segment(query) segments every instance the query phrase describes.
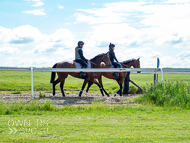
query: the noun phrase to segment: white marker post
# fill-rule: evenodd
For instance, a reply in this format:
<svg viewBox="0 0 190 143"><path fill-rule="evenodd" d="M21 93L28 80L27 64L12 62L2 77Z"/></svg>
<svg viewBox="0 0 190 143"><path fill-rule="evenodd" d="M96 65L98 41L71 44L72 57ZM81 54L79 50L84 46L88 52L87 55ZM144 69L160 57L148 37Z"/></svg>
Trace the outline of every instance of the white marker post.
<svg viewBox="0 0 190 143"><path fill-rule="evenodd" d="M31 67L31 89L32 99L33 101L33 67Z"/></svg>
<svg viewBox="0 0 190 143"><path fill-rule="evenodd" d="M158 69L160 65L160 61L158 57L157 59L157 69ZM158 73L157 75L157 80L156 78L158 84Z"/></svg>

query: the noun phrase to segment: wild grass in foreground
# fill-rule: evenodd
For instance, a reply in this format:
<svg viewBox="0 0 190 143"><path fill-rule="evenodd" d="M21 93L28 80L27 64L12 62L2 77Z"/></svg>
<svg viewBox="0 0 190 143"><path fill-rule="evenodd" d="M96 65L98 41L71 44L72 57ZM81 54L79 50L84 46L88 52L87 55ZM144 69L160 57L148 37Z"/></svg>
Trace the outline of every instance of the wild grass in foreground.
<svg viewBox="0 0 190 143"><path fill-rule="evenodd" d="M0 125L0 138L1 142L67 142L131 142L190 142L190 124L189 120L190 116L190 111L179 107L177 108L170 108L156 107L137 105L119 105L103 104L102 102L94 101L91 105L75 106L67 106L59 107L52 105L50 101L47 101L43 104L36 101L33 101L29 103L17 102L13 103L9 102L1 102L0 107L1 114L0 116L1 120Z"/></svg>
<svg viewBox="0 0 190 143"><path fill-rule="evenodd" d="M158 84L145 87L145 91L142 96L135 98L135 100L137 103L150 104L154 104L159 106L172 107L180 107L190 109L190 84L185 83L182 81L173 82L171 81L165 81L163 84L159 83Z"/></svg>

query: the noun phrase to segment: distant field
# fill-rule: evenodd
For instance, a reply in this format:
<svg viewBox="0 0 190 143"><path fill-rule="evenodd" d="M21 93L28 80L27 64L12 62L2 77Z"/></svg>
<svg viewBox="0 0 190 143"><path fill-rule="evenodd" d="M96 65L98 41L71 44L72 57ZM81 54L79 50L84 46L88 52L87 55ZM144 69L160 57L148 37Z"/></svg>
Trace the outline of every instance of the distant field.
<svg viewBox="0 0 190 143"><path fill-rule="evenodd" d="M31 87L30 72L20 71L0 71L0 93L14 91L30 91ZM52 84L50 84L50 77L51 73L49 72L34 72L34 91L39 92L37 91L51 92L52 90ZM68 93L73 93L78 92L81 88L83 81L82 79L72 78L74 77L69 76L66 80L65 87L64 85L64 90ZM146 84L150 84L153 83L153 74L131 74L130 78L139 85L142 86L146 86ZM115 92L115 91L119 89L119 87L116 81L104 78L103 79L103 83L105 88L110 94ZM176 74L168 75L164 74L164 80L176 81L178 80L186 82L190 82L190 76L188 75L182 75ZM99 93L99 88L95 85L94 84L91 88L90 93ZM56 86L57 92L60 92L60 89L58 85ZM132 84L130 84L131 88L134 87ZM160 80L160 75L159 77L159 82Z"/></svg>

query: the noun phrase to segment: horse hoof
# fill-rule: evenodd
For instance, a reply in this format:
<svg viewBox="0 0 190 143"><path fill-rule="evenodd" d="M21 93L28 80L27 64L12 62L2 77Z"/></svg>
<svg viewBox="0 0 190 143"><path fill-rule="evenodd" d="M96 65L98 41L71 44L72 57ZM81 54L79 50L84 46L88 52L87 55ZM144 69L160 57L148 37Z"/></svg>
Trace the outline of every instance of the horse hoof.
<svg viewBox="0 0 190 143"><path fill-rule="evenodd" d="M85 93L86 97L88 97L88 93L86 91Z"/></svg>
<svg viewBox="0 0 190 143"><path fill-rule="evenodd" d="M109 93L107 96L108 97L110 97Z"/></svg>
<svg viewBox="0 0 190 143"><path fill-rule="evenodd" d="M115 98L116 94L114 94L114 96Z"/></svg>

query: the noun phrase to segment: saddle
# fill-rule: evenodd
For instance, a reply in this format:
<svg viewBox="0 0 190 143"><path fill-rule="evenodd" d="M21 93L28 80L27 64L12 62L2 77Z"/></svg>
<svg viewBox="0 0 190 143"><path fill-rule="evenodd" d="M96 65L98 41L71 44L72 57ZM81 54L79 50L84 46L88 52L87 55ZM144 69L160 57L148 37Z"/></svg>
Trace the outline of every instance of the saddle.
<svg viewBox="0 0 190 143"><path fill-rule="evenodd" d="M81 69L82 67L83 66L79 63L75 61L73 61L73 63L75 67L75 69ZM91 68L91 64L88 60L87 64L87 68Z"/></svg>

